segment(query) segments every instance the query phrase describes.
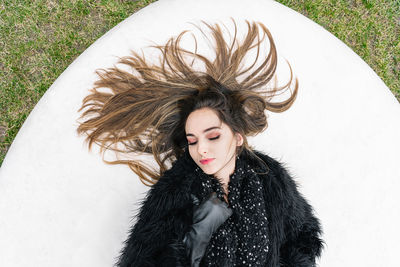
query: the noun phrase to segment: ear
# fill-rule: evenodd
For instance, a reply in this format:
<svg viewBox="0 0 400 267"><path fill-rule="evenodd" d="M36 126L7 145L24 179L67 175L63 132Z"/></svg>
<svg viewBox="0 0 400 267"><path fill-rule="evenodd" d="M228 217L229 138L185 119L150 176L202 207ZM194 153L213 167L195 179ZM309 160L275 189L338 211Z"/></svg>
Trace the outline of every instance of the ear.
<svg viewBox="0 0 400 267"><path fill-rule="evenodd" d="M241 146L243 143L243 136L239 133L234 134L236 135L237 146Z"/></svg>

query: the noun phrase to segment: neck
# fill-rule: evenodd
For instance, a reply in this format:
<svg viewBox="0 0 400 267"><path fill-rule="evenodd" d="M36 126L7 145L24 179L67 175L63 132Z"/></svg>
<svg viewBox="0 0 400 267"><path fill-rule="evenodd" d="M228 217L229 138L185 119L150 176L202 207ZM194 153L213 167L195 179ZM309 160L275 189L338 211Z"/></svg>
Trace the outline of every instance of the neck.
<svg viewBox="0 0 400 267"><path fill-rule="evenodd" d="M222 170L218 172L214 175L216 179L220 180L219 181L222 185L224 189L227 189L229 181L230 181L230 176L234 173L236 164L236 156L235 153L221 169Z"/></svg>

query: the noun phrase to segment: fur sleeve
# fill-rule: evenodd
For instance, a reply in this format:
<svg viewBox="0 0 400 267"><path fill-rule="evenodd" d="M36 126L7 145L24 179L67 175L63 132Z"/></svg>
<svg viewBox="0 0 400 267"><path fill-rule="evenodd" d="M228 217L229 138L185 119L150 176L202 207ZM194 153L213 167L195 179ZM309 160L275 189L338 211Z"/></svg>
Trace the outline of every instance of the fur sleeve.
<svg viewBox="0 0 400 267"><path fill-rule="evenodd" d="M188 266L185 247L182 241L183 235L187 229L186 225L190 225L190 220L192 215L187 212L192 210L192 204L187 193L182 193L181 185L175 184L172 180L175 179L166 173L148 192L142 204L138 214L136 224L131 228L129 236L121 253L116 266L122 267L135 266Z"/></svg>
<svg viewBox="0 0 400 267"><path fill-rule="evenodd" d="M300 267L307 267L316 266L315 259L321 255L321 251L323 246L323 241L319 238L322 232L319 220L314 216L312 208L302 195L298 191L295 183L285 171L284 173L285 177L288 181L288 194L291 198L288 202L288 210L283 219L284 224L285 238L280 250L281 260L281 266Z"/></svg>
<svg viewBox="0 0 400 267"><path fill-rule="evenodd" d="M321 255L321 251L323 247L323 242L321 238L322 230L319 220L314 216L312 207L298 191L296 183L281 164L277 161L267 156L258 154L267 164L270 172L268 185L270 190L268 194L275 199L270 201L277 206L273 209L275 216L279 219L276 219L278 226L274 233L279 233L279 253L280 257L279 261L281 267L309 267L316 266L315 259Z"/></svg>

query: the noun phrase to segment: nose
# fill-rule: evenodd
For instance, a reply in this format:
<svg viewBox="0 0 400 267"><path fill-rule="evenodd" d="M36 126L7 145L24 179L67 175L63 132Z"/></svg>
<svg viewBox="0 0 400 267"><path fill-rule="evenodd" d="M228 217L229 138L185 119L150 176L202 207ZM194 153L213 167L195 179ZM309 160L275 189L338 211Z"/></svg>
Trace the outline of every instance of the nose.
<svg viewBox="0 0 400 267"><path fill-rule="evenodd" d="M202 156L203 156L207 155L208 151L209 147L208 149L208 144L206 142L198 140L198 153Z"/></svg>

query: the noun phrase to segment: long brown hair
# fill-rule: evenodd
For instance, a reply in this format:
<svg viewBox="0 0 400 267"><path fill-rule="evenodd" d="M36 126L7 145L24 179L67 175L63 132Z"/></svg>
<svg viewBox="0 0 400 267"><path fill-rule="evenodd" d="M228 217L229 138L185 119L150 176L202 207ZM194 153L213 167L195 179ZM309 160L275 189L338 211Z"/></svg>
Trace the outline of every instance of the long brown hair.
<svg viewBox="0 0 400 267"><path fill-rule="evenodd" d="M133 52L131 56L124 57L118 62L133 70L129 72L116 67L96 71L99 77L89 95L84 98L82 106L79 111L83 111L80 118L85 120L81 122L77 130L79 134L87 134L89 150L95 142L100 146L104 161L110 164L127 164L139 177L144 184L149 185L156 183L161 175L167 168L167 164L172 162L182 155L187 145L184 130L187 116L194 110L204 107L209 107L216 110L220 119L231 127L232 131L240 133L244 138L243 148L251 149L247 142L246 136L258 134L267 128L267 118L264 111L283 112L289 108L297 97L298 82L293 76L290 66L290 80L279 88L274 80L277 63L277 52L271 33L261 22L247 22L247 32L242 41L238 41L236 24L234 21L234 32L229 43L225 40L221 26L217 24L213 25L203 22L210 31L215 51L215 58L209 59L196 51L185 50L180 44L186 31L168 40L165 45L156 47L160 53L160 62L149 64L143 55ZM158 171L134 157L140 154L152 155L159 166ZM273 97L290 89L290 95L286 100L279 102L271 102ZM104 160L104 153L109 150L117 152L117 160L110 161ZM251 51L255 52L255 58L248 67L243 66L245 57ZM269 43L269 52L259 63L263 43ZM203 71L194 68L199 64L204 67ZM205 32L201 30L206 39L211 40ZM120 159L119 155L125 155L125 159Z"/></svg>

